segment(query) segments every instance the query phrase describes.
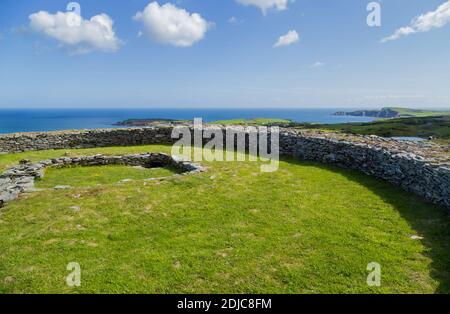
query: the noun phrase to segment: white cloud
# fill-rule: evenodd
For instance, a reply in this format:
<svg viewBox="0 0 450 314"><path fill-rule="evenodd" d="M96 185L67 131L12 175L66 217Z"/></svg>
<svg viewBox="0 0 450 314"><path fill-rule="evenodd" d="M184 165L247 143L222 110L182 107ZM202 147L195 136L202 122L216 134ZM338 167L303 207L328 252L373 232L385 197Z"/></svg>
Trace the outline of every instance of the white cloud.
<svg viewBox="0 0 450 314"><path fill-rule="evenodd" d="M113 28L114 21L108 15L104 14L93 16L90 20L86 20L71 12L58 12L55 14L51 14L45 11L40 11L29 16L31 30L40 33L57 40L63 45L70 47L72 53L85 53L94 50L98 50L106 52L113 52L119 49L121 41L117 38Z"/></svg>
<svg viewBox="0 0 450 314"><path fill-rule="evenodd" d="M294 30L290 30L286 35L280 36L278 40L274 45L273 47L278 47L287 46L295 43L299 41L299 34Z"/></svg>
<svg viewBox="0 0 450 314"><path fill-rule="evenodd" d="M395 31L395 33L390 36L384 38L380 41L383 43L390 41L395 40L408 35L421 32L427 32L435 28L440 28L444 26L450 22L450 0L439 6L435 11L431 11L414 18L409 26L403 27Z"/></svg>
<svg viewBox="0 0 450 314"><path fill-rule="evenodd" d="M315 68L324 67L325 65L325 63L319 61L315 62L315 63L311 65L311 68Z"/></svg>
<svg viewBox="0 0 450 314"><path fill-rule="evenodd" d="M203 39L211 24L207 21L198 13L190 13L169 3L160 6L157 2L152 2L146 6L146 7L142 12L138 12L134 17L134 19L143 23L145 32L154 39L160 42L170 44L179 47L188 47Z"/></svg>
<svg viewBox="0 0 450 314"><path fill-rule="evenodd" d="M288 5L289 0L235 0L239 3L246 6L252 5L258 7L262 12L265 15L269 9L274 8L277 10L281 11L282 10L286 10Z"/></svg>

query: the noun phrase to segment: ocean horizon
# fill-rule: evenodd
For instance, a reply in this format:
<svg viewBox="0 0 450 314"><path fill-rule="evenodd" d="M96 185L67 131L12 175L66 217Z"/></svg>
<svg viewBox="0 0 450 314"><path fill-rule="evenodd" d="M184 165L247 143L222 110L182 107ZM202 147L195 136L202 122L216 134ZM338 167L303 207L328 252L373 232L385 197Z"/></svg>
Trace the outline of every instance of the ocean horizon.
<svg viewBox="0 0 450 314"><path fill-rule="evenodd" d="M65 109L43 108L22 108L20 109L0 109L0 133L4 134L8 133L87 129L108 128L121 128L114 123L129 119L173 119L192 120L196 118L202 118L204 122L233 119L271 118L290 119L296 122L321 123L333 124L337 123L368 122L376 119L368 117L335 116L334 113L340 111L351 111L355 109L343 108L323 108L319 109L305 108L266 108L262 109L252 108L160 108L127 109L107 108L69 108Z"/></svg>

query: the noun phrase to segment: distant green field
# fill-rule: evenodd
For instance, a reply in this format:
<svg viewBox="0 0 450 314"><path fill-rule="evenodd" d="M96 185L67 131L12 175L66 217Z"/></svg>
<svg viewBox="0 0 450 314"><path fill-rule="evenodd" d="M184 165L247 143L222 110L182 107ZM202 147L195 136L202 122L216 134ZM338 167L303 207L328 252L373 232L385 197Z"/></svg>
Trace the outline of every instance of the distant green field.
<svg viewBox="0 0 450 314"><path fill-rule="evenodd" d="M292 123L292 121L288 119L265 118L264 118L257 118L253 119L241 119L223 120L215 121L209 124L233 125L260 125L281 124L288 124Z"/></svg>
<svg viewBox="0 0 450 314"><path fill-rule="evenodd" d="M383 120L367 123L328 124L301 124L296 126L301 128L320 129L345 132L346 133L368 135L376 135L386 137L407 136L427 138L431 136L438 141L445 142L450 142L450 116L439 116L437 117L417 117Z"/></svg>
<svg viewBox="0 0 450 314"><path fill-rule="evenodd" d="M287 119L272 119L268 118L260 119L244 119L226 120L213 122L213 124L234 125L271 125L271 124L284 126L303 129L316 129L342 132L351 134L372 135L376 135L386 137L417 137L426 138L433 137L435 141L440 142L445 144L450 142L450 115L442 115L440 116L415 117L388 119L382 119L372 122L357 123L323 124L297 123Z"/></svg>
<svg viewBox="0 0 450 314"><path fill-rule="evenodd" d="M450 115L450 111L438 111L426 110L412 109L396 107L392 107L388 109L390 109L395 111L398 112L399 116L405 117L409 116L410 117L422 117L439 116Z"/></svg>

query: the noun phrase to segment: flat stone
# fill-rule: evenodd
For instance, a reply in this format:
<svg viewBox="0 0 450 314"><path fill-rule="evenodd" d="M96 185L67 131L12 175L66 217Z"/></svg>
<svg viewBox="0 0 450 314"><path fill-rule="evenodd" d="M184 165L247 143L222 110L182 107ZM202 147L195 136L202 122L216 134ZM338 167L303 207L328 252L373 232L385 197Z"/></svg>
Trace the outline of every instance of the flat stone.
<svg viewBox="0 0 450 314"><path fill-rule="evenodd" d="M0 200L4 203L17 199L19 195L20 191L20 189L16 189L12 188L5 191L0 192Z"/></svg>
<svg viewBox="0 0 450 314"><path fill-rule="evenodd" d="M69 209L75 212L79 212L81 209L81 207L77 206L73 206L69 207Z"/></svg>
<svg viewBox="0 0 450 314"><path fill-rule="evenodd" d="M73 187L66 185L58 185L53 188L56 190L65 190L70 189Z"/></svg>

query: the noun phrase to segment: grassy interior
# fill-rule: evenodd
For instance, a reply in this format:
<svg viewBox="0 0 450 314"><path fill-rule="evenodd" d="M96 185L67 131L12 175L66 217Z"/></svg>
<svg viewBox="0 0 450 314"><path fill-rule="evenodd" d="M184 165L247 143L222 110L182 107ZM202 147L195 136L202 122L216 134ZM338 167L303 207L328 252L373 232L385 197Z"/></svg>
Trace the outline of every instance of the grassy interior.
<svg viewBox="0 0 450 314"><path fill-rule="evenodd" d="M52 170L45 179L50 186L63 183L75 187L70 190L45 190L23 195L0 210L0 293L309 293L450 293L450 229L448 216L445 209L429 204L384 182L353 171L283 158L276 173L260 173L260 162L203 162L209 171L205 173L152 181L137 180L123 184L101 184L88 172L96 168L87 168L86 183L81 177L78 168ZM25 158L35 161L66 155L123 154L150 152L171 152L168 146L143 146L76 150L32 152L0 156L0 169ZM368 272L366 268L369 262L378 262L382 268L382 287L368 287L366 283ZM70 272L65 269L70 261L81 264L81 287L68 287L64 279ZM106 177L122 172L113 179L130 177L130 168L104 173ZM416 234L424 239L411 239Z"/></svg>
<svg viewBox="0 0 450 314"><path fill-rule="evenodd" d="M152 168L134 167L118 165L106 165L104 166L78 167L52 168L46 169L44 178L36 181L36 188L51 188L60 185L65 185L85 187L108 184L116 184L122 180L141 180L151 178L157 178L170 176L175 173L170 169L162 168Z"/></svg>

